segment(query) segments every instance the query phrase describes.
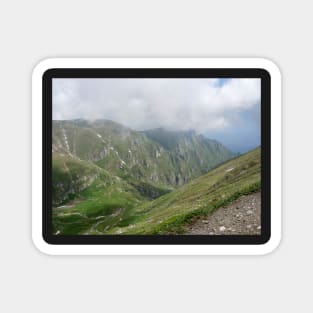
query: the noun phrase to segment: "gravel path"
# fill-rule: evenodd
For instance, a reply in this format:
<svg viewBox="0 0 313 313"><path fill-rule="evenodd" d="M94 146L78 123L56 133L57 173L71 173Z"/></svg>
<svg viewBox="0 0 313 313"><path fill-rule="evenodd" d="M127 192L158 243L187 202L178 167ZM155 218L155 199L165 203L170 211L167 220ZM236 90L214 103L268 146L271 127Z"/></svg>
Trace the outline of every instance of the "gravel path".
<svg viewBox="0 0 313 313"><path fill-rule="evenodd" d="M208 215L197 218L185 228L184 234L195 235L207 234L212 235L259 235L261 232L261 194L259 192L248 195L239 197L240 198L228 205L220 208Z"/></svg>

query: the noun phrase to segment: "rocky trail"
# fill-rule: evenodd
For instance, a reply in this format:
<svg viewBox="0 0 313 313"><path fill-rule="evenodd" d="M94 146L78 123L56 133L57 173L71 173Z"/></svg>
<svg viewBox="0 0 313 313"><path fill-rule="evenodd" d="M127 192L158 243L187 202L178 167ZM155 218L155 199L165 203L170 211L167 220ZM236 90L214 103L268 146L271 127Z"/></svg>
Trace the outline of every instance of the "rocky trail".
<svg viewBox="0 0 313 313"><path fill-rule="evenodd" d="M257 192L249 195L242 196L238 199L230 204L220 208L206 216L204 216L195 219L192 223L185 227L184 235L201 235L205 234L214 235L259 235L261 232L261 193Z"/></svg>

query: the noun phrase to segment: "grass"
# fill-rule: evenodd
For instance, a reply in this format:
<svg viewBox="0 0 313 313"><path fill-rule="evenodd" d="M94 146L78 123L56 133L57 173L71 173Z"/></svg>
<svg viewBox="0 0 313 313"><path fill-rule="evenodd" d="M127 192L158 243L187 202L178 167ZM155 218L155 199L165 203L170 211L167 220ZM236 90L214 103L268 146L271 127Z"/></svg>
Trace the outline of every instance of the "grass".
<svg viewBox="0 0 313 313"><path fill-rule="evenodd" d="M78 193L72 207L60 209L54 209L53 214L54 231L64 234L175 234L182 233L184 226L192 221L194 217L204 215L214 211L218 208L235 200L241 196L260 190L261 186L260 163L260 148L231 160L182 186L153 200L146 195L152 192L167 192L148 185L134 186L117 177L98 177L87 189Z"/></svg>
<svg viewBox="0 0 313 313"><path fill-rule="evenodd" d="M195 216L206 214L228 203L233 201L242 195L256 191L260 189L260 148L245 155L228 162L204 175L188 183L182 187L172 192L153 201L144 203L134 209L134 215L136 215L135 224L130 228L123 230L117 230L127 234L157 234L176 233L181 231L183 226Z"/></svg>
<svg viewBox="0 0 313 313"><path fill-rule="evenodd" d="M118 124L110 121L74 121L53 121L53 144L54 154L73 155L80 159L104 169L115 175L126 179L130 176L130 183L134 179L160 188L171 189L181 185L194 178L205 173L215 165L232 157L231 152L216 142L187 132L175 132L156 130L145 132L133 131ZM65 174L64 182L72 181L65 171L60 171L59 175ZM72 188L69 184L64 190ZM59 200L57 192L56 196Z"/></svg>
<svg viewBox="0 0 313 313"><path fill-rule="evenodd" d="M132 186L118 177L110 174L104 170L96 166L83 161L73 159L66 156L60 157L54 159L54 173L53 171L54 184L58 184L61 181L65 188L67 183L72 185L73 193L67 195L64 201L57 204L53 210L53 231L64 234L78 234L89 233L94 230L94 224L102 222L102 229L99 225L99 231L94 232L104 231L105 227L110 226L111 227L122 220L127 220L127 211L142 202L146 199ZM117 219L117 216L111 216L115 210L120 210L122 214ZM90 180L88 175L92 175L93 180ZM62 194L58 197L63 200ZM86 184L86 189L81 187ZM75 177L80 177L80 179L75 179ZM82 180L84 176L87 178ZM59 187L58 192L61 193Z"/></svg>
<svg viewBox="0 0 313 313"><path fill-rule="evenodd" d="M79 194L76 198L73 204L69 204L70 207L60 208L55 208L53 211L53 224L54 232L58 231L63 234L95 234L100 233L118 224L122 225L121 221L125 222L128 218L129 212L135 205L143 201L142 197L135 190L123 183L107 186L101 186L101 180L97 180L89 187Z"/></svg>
<svg viewBox="0 0 313 313"><path fill-rule="evenodd" d="M261 187L259 183L255 183L231 195L227 198L220 199L220 200L206 206L201 207L201 208L178 216L174 216L170 218L158 226L153 229L152 234L159 234L178 233L178 234L183 232L183 226L190 223L196 217L202 216L211 213L215 210L232 202L244 195L247 195L254 192L259 191Z"/></svg>

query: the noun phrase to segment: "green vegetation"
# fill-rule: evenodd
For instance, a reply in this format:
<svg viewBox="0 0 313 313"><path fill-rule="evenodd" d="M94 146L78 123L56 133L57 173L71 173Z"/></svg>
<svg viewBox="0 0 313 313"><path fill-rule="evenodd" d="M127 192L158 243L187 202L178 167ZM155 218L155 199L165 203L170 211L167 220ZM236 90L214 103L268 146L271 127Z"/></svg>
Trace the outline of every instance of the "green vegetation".
<svg viewBox="0 0 313 313"><path fill-rule="evenodd" d="M260 148L226 162L226 156L219 158L219 163L225 162L203 175L199 176L207 167L199 161L204 156L194 152L215 150L215 155L223 152L224 147L214 141L206 142L191 133L181 138L176 134L166 147L146 136L120 127L115 122L108 126L105 122L97 122L97 128L82 130L93 135L83 143L85 148L80 147L80 155L74 154L78 152L77 137L71 138L66 127L66 141L63 130L57 127L54 133L53 174L53 194L55 206L53 210L53 226L55 234L169 234L182 233L184 225L188 223L196 216L206 214L236 199L242 195L260 190L261 181L260 168ZM99 140L104 153L98 155L96 145L88 140ZM73 128L89 125L86 121L77 121ZM212 161L212 153L207 152L206 162ZM181 186L177 182L181 178L185 183ZM158 179L153 179L154 171L158 174ZM214 162L208 167L217 166ZM196 170L196 174L190 174ZM187 139L190 135L192 140ZM83 154L86 159L82 160ZM104 124L104 128L99 127Z"/></svg>
<svg viewBox="0 0 313 313"><path fill-rule="evenodd" d="M88 186L96 178L101 175L102 179L106 179L109 175L103 170L102 170L91 163L74 158L67 155L59 154L55 153L53 157L52 170L52 193L53 205L61 204L66 201L75 197L76 193L82 190Z"/></svg>
<svg viewBox="0 0 313 313"><path fill-rule="evenodd" d="M137 217L135 224L128 228L123 230L123 233L150 234L160 234L177 233L181 232L183 225L187 223L195 216L206 214L228 203L233 201L242 195L246 194L259 190L261 186L260 165L260 147L258 149L225 163L204 175L195 179L178 189L153 201L144 203L133 210ZM119 229L111 229L113 231L122 231Z"/></svg>
<svg viewBox="0 0 313 313"><path fill-rule="evenodd" d="M85 161L106 170L111 174L118 176L132 184L134 180L164 189L171 189L184 184L188 181L205 173L215 166L229 159L233 156L231 152L216 141L207 139L192 132L175 132L157 129L143 132L134 131L112 121L102 120L92 121L75 120L71 121L53 121L53 158L63 155Z"/></svg>
<svg viewBox="0 0 313 313"><path fill-rule="evenodd" d="M118 177L110 175L100 169L99 173L88 187L80 191L76 191L74 200L69 200L66 204L53 209L53 227L55 233L70 234L99 233L98 229L99 227L103 233L107 226L112 227L116 225L123 225L122 221L125 222L128 218L129 210L145 200L135 188L128 184Z"/></svg>

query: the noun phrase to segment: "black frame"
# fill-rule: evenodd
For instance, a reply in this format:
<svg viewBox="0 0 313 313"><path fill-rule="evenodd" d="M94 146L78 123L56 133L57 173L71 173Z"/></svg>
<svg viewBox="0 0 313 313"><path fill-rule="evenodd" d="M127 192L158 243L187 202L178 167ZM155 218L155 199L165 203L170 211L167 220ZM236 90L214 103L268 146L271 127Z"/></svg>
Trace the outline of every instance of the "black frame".
<svg viewBox="0 0 313 313"><path fill-rule="evenodd" d="M42 113L43 145L42 190L43 194L42 213L42 237L49 244L70 244L97 245L128 244L177 245L185 244L190 245L242 245L264 244L269 241L271 234L271 122L271 76L266 70L257 68L144 68L57 68L45 71L42 78ZM52 198L51 193L52 175L52 78L261 78L261 84L261 235L52 235Z"/></svg>

